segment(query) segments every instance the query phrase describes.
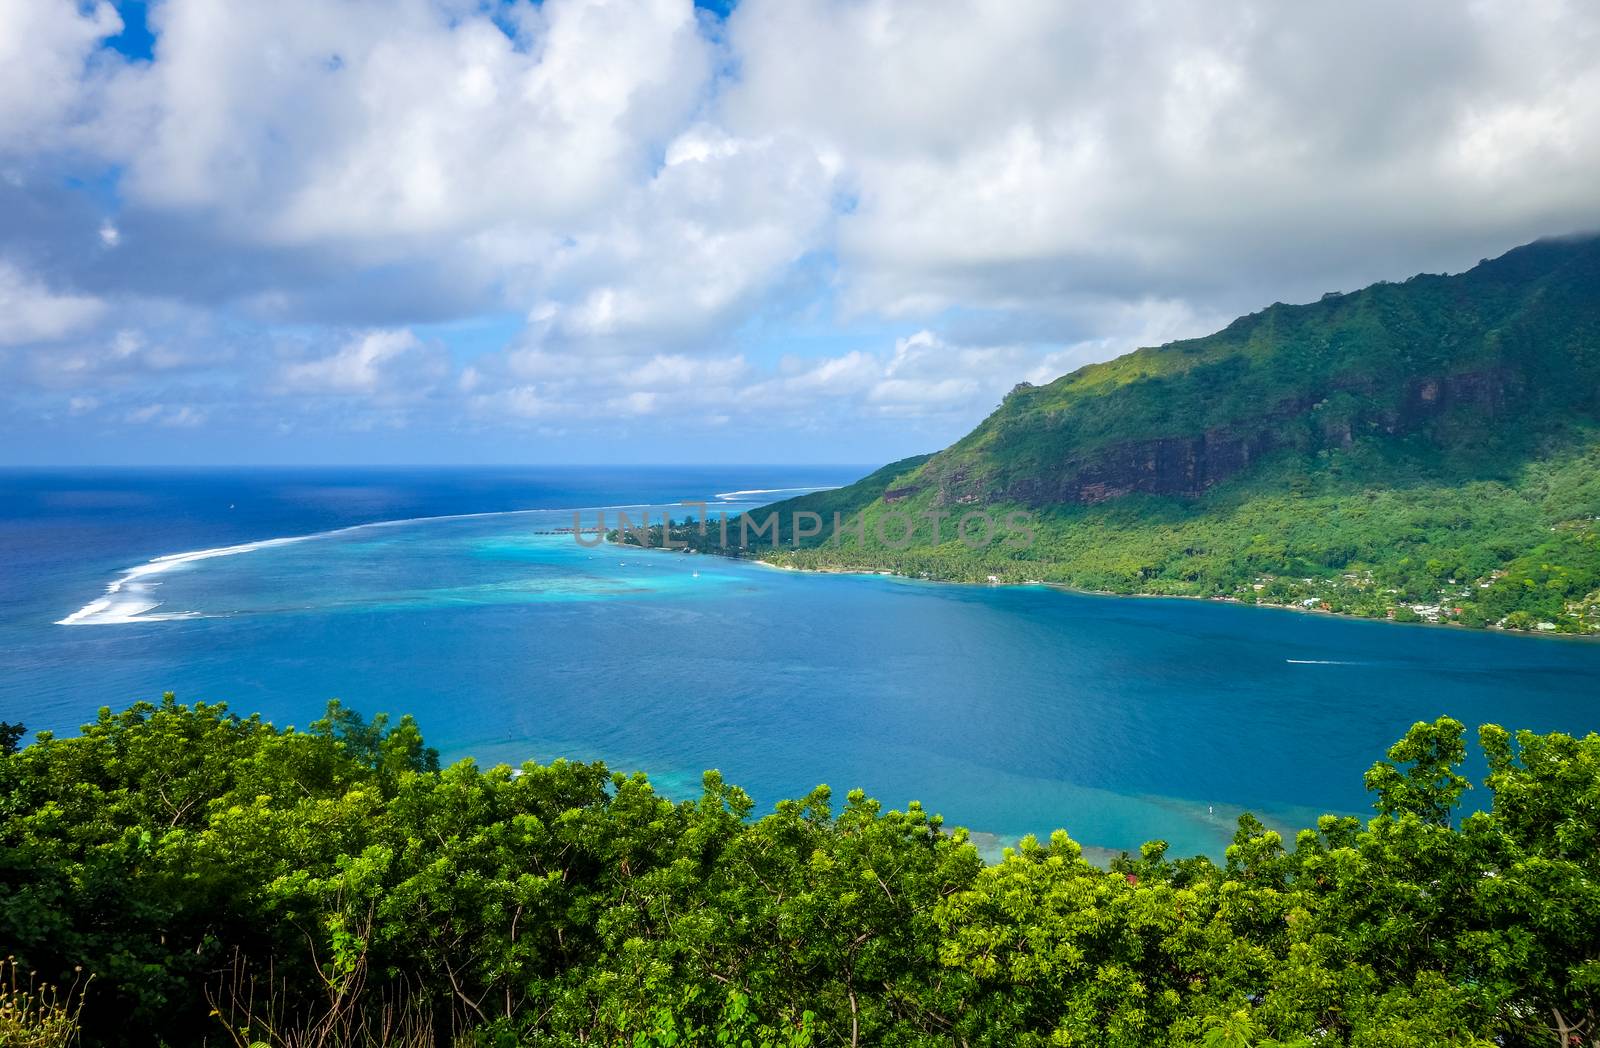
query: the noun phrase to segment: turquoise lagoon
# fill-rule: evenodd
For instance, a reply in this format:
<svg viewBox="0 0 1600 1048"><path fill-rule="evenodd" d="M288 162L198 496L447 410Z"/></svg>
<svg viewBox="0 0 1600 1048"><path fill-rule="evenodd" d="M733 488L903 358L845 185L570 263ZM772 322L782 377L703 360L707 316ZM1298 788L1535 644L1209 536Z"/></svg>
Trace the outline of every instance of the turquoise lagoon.
<svg viewBox="0 0 1600 1048"><path fill-rule="evenodd" d="M819 783L862 788L894 807L916 798L952 822L1009 840L1062 827L1084 844L1120 850L1160 836L1178 853L1221 853L1241 809L1291 829L1326 811L1365 811L1360 773L1412 722L1446 713L1468 722L1584 732L1600 726L1600 644L1362 622L1196 601L1096 597L1046 589L955 586L871 576L809 575L719 558L581 544L557 529L595 525L599 509L683 513L682 500L703 500L731 512L799 489L846 482L863 469L742 466L719 469L14 473L0 475L0 719L69 731L102 707L173 692L304 726L334 696L363 711L412 712L446 758L511 763L569 757L648 771L664 793L692 796L703 769L716 768L751 792L762 811Z"/></svg>

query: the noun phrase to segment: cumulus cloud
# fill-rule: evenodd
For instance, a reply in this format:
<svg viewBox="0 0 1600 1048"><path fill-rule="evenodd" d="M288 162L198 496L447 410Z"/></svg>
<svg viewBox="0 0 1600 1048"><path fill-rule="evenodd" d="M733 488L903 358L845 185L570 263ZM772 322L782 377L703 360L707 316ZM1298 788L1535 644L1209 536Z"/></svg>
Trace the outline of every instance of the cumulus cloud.
<svg viewBox="0 0 1600 1048"><path fill-rule="evenodd" d="M696 104L709 56L689 5L673 0L626 3L563 0L510 6L506 24L474 6L407 0L392 3L310 0L223 6L195 0L169 0L152 12L160 42L158 61L126 75L127 111L150 129L149 138L128 145L128 191L138 200L175 209L206 209L244 240L284 243L332 241L387 255L427 236L469 234L506 225L564 223L602 209L647 170L648 151L671 136Z"/></svg>
<svg viewBox="0 0 1600 1048"><path fill-rule="evenodd" d="M425 343L409 330L375 330L359 333L329 354L285 363L280 372L278 385L282 391L315 395L350 395L399 399L419 397L428 394L449 372L448 352L439 346Z"/></svg>
<svg viewBox="0 0 1600 1048"><path fill-rule="evenodd" d="M119 32L123 25L113 6L104 0L87 4L41 2L37 0L0 0L0 123L0 155L62 146L79 122L89 115L84 111L98 83L96 53L100 41Z"/></svg>
<svg viewBox="0 0 1600 1048"><path fill-rule="evenodd" d="M102 45L122 24L111 4L0 0L0 347L13 413L131 425L416 426L430 431L607 434L631 421L709 430L755 419L785 428L795 450L853 419L933 445L960 435L1019 380L1039 381L1126 349L1215 329L1238 312L1425 270L1456 269L1541 234L1600 228L1600 7L1563 0L1286 5L1254 0L1157 7L1034 0L743 0L724 21L696 11L690 0L395 0L296 0L240 5L170 0L149 7L152 60L128 61ZM458 335L488 317L500 334L489 346Z"/></svg>
<svg viewBox="0 0 1600 1048"><path fill-rule="evenodd" d="M855 350L835 357L785 360L779 375L754 384L739 393L744 404L768 411L829 412L841 419L878 417L935 422L976 419L994 408L1007 390L1024 379L1047 381L1098 355L1099 346L1077 346L1055 349L1024 345L974 345L953 343L926 328L895 341L892 349L882 352Z"/></svg>
<svg viewBox="0 0 1600 1048"><path fill-rule="evenodd" d="M597 432L616 422L639 416L658 416L693 425L738 399L744 384L756 378L753 370L742 356L701 357L684 354L657 354L643 359L622 355L586 358L531 349L480 366L494 369L486 373L476 365L465 370L460 386L470 413L480 421L506 420L547 422L558 419L573 422L586 420Z"/></svg>
<svg viewBox="0 0 1600 1048"><path fill-rule="evenodd" d="M503 424L535 429L556 425L598 433L623 432L632 420L651 419L681 434L713 433L731 425L767 438L780 431L837 435L847 451L854 443L893 439L902 451L937 447L992 410L1017 381L1046 382L1080 365L1134 346L1088 342L1063 346L957 343L924 328L881 348L854 349L836 355L816 357L787 356L760 367L739 356L706 358L675 354L638 360L623 356L600 359L598 368L577 367L569 354L530 353L513 359L515 370L486 373L474 367L467 370L459 389L474 420L483 425Z"/></svg>
<svg viewBox="0 0 1600 1048"><path fill-rule="evenodd" d="M194 428L203 424L207 418L207 413L204 409L188 404L171 405L160 403L153 403L130 409L124 416L125 421L137 425L153 425L168 428Z"/></svg>
<svg viewBox="0 0 1600 1048"><path fill-rule="evenodd" d="M13 265L0 258L0 346L52 341L81 330L91 324L105 312L106 304L93 296L54 292Z"/></svg>
<svg viewBox="0 0 1600 1048"><path fill-rule="evenodd" d="M93 298L64 311L73 324L50 339L31 338L21 342L0 358L0 386L10 385L14 391L51 391L80 394L86 402L95 401L98 394L116 391L121 395L144 388L147 393L198 380L214 381L238 375L242 363L235 343L220 336L208 317L190 310L142 302L109 303ZM0 291L0 317L9 313L14 320L27 314L5 309L6 296Z"/></svg>
<svg viewBox="0 0 1600 1048"><path fill-rule="evenodd" d="M1245 304L1466 261L1544 233L1600 224L1600 202L1586 185L1600 166L1600 11L1591 5L1429 2L1398 8L1375 0L1313 8L1245 0L1161 8L1022 0L999 7L970 0L931 4L916 0L827 0L814 4L746 0L729 21L742 76L725 103L734 125L790 129L845 155L858 203L840 222L839 243L855 308L915 314L948 306L1053 307L1064 299L1147 295L1217 297Z"/></svg>
<svg viewBox="0 0 1600 1048"><path fill-rule="evenodd" d="M614 212L601 224L544 247L544 261L531 273L527 294L537 298L523 343L538 348L560 347L619 352L654 352L663 345L705 338L777 283L789 268L817 245L831 215L832 171L806 143L787 138L735 138L711 126L696 125L668 144L660 168L636 191L619 196ZM531 247L508 237L487 239L486 247L512 267Z"/></svg>

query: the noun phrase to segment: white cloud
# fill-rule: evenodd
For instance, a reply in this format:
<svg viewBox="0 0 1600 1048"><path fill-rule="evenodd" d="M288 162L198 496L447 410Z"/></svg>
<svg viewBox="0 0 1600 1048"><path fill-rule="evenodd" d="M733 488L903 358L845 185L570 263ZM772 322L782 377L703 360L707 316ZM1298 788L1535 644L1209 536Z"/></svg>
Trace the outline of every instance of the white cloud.
<svg viewBox="0 0 1600 1048"><path fill-rule="evenodd" d="M882 363L876 356L857 350L853 350L841 356L816 360L801 360L793 358L784 361L784 369L787 375L782 381L783 389L795 393L833 395L853 393L868 389L882 374Z"/></svg>
<svg viewBox="0 0 1600 1048"><path fill-rule="evenodd" d="M1458 268L1537 235L1600 226L1600 6L1555 0L1292 5L1240 0L1202 6L1086 5L1047 0L742 0L724 26L697 16L690 0L524 0L487 7L458 0L285 0L257 5L168 0L150 7L155 60L130 63L98 46L121 22L106 2L0 0L0 346L0 379L65 417L218 427L257 414L301 434L427 417L435 427L605 434L628 423L715 427L758 419L789 428L796 446L853 418L946 438L968 427L1019 379L1039 382L1134 346L1205 332L1246 310L1427 269ZM471 366L456 369L443 329L479 314L527 318L505 345L470 344Z"/></svg>
<svg viewBox="0 0 1600 1048"><path fill-rule="evenodd" d="M555 244L531 245L514 238L484 240L486 253L510 265L543 247L547 259L531 273L539 302L530 313L527 342L534 347L602 346L608 352L653 352L664 343L681 344L704 337L773 286L797 260L820 245L830 217L832 175L810 146L792 139L737 139L709 126L697 125L680 134L667 148L662 167L640 188L619 198L609 220Z"/></svg>
<svg viewBox="0 0 1600 1048"><path fill-rule="evenodd" d="M1600 12L1594 5L1429 2L1398 9L1379 0L1319 7L1238 0L1193 7L1089 6L1030 0L996 6L972 0L832 0L811 4L746 0L729 21L741 77L724 104L734 127L789 131L841 153L858 202L839 222L849 301L858 309L916 314L952 306L1047 310L1074 296L1184 295L1247 305L1446 264L1460 265L1538 235L1600 224L1600 201L1588 186L1600 164Z"/></svg>
<svg viewBox="0 0 1600 1048"><path fill-rule="evenodd" d="M954 343L926 328L896 340L888 351L853 350L833 357L784 360L777 375L760 377L732 392L727 408L736 411L784 415L794 426L809 418L827 417L842 423L880 418L922 421L946 439L957 437L961 428L986 415L1019 380L1048 381L1086 362L1133 347L1086 343L1060 348L1021 344L977 345Z"/></svg>
<svg viewBox="0 0 1600 1048"><path fill-rule="evenodd" d="M129 410L124 416L124 421L136 425L152 425L168 428L194 428L204 424L208 417L208 411L189 404L171 405L160 403L153 403Z"/></svg>
<svg viewBox="0 0 1600 1048"><path fill-rule="evenodd" d="M0 259L0 346L57 340L82 330L95 322L105 311L105 303L92 296L56 293L12 264Z"/></svg>
<svg viewBox="0 0 1600 1048"><path fill-rule="evenodd" d="M10 151L28 151L57 147L81 117L93 86L88 69L100 41L121 31L122 23L111 3L102 1L88 4L42 0L0 0L0 157Z"/></svg>
<svg viewBox="0 0 1600 1048"><path fill-rule="evenodd" d="M230 384L215 379L236 363L228 346L176 346L165 341L149 342L142 332L124 329L113 334L90 333L57 343L22 346L0 361L0 387L10 386L13 392L69 394L68 405L74 415L87 414L108 398L122 401L178 395L209 396Z"/></svg>
<svg viewBox="0 0 1600 1048"><path fill-rule="evenodd" d="M236 238L267 243L332 243L386 257L417 248L417 238L467 235L493 228L559 225L596 213L646 171L651 147L669 138L697 102L710 55L686 0L560 0L509 7L514 37L476 8L408 0L385 4L319 0L277 0L269 4L217 5L206 0L169 0L151 11L160 39L159 61L125 76L129 111L150 126L148 138L127 143L128 191L138 200L175 209L204 209L218 214Z"/></svg>
<svg viewBox="0 0 1600 1048"><path fill-rule="evenodd" d="M742 355L725 358L697 358L682 354L664 355L657 354L632 370L617 376L624 385L664 388L677 388L725 385L742 377L749 369Z"/></svg>
<svg viewBox="0 0 1600 1048"><path fill-rule="evenodd" d="M442 347L426 344L409 329L375 330L359 333L330 354L315 358L288 362L280 369L279 384L283 391L313 394L401 397L417 397L429 392L449 374L448 353Z"/></svg>
<svg viewBox="0 0 1600 1048"><path fill-rule="evenodd" d="M537 387L530 385L522 385L503 389L488 393L474 394L468 398L468 405L474 416L491 418L538 419L561 413L561 406L540 396Z"/></svg>
<svg viewBox="0 0 1600 1048"><path fill-rule="evenodd" d="M619 419L649 415L681 420L699 420L707 411L736 399L740 383L751 380L754 371L742 356L698 357L682 354L659 354L641 359L623 355L583 358L576 355L527 350L465 369L458 384L471 414L480 419L546 420L558 418L585 423L598 430Z"/></svg>

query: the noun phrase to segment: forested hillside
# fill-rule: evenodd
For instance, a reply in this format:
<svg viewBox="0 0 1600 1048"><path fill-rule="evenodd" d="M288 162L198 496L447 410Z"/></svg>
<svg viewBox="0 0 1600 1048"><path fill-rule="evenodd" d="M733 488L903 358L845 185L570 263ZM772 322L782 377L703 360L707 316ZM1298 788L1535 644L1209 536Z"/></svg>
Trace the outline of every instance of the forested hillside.
<svg viewBox="0 0 1600 1048"><path fill-rule="evenodd" d="M1328 816L1289 843L1246 816L1224 862L1168 856L1157 841L1101 870L1062 832L986 866L966 836L914 801L892 811L856 791L836 799L826 787L766 809L710 771L699 800L670 802L643 777L567 762L481 769L468 760L441 770L411 719L366 721L336 704L306 732L167 699L102 715L76 738L0 739L0 938L34 989L0 986L0 1044L63 1045L81 1022L83 1045L748 1045L990 1045L1403 1046L1593 1044L1600 1033L1600 739L1480 730L1488 771L1476 813L1461 817L1463 726L1446 718L1417 726L1365 775L1378 813L1370 822ZM40 1013L38 983L62 985L66 1006Z"/></svg>
<svg viewBox="0 0 1600 1048"><path fill-rule="evenodd" d="M1600 237L1539 241L1455 276L1420 276L1298 306L1274 305L1201 339L1172 343L1080 369L1043 387L1020 386L975 430L950 448L856 487L770 506L785 513L783 545L806 549L765 554L798 567L883 570L955 580L1047 581L1112 592L1212 596L1360 614L1566 632L1600 631ZM1036 540L1021 550L997 543L975 549L959 540L954 526L965 513L1005 514L1019 509L1038 517ZM865 541L831 542L832 531L795 542L786 515L810 509L829 515L843 504L868 516ZM910 548L895 549L881 537L904 534L895 513L920 522L944 515L939 536L920 524Z"/></svg>

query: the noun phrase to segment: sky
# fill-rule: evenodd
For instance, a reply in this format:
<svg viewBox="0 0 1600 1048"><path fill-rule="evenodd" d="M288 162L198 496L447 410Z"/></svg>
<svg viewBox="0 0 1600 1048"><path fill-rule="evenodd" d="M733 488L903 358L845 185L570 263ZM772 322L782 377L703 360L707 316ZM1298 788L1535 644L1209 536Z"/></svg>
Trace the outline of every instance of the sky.
<svg viewBox="0 0 1600 1048"><path fill-rule="evenodd" d="M1070 0L522 0L0 1L0 464L876 463L945 446L981 420L1018 381L1041 382L1129 349L1211 332L1241 313L1423 272L1455 272L1538 237L1600 228L1600 5L1587 0L1099 3Z"/></svg>

